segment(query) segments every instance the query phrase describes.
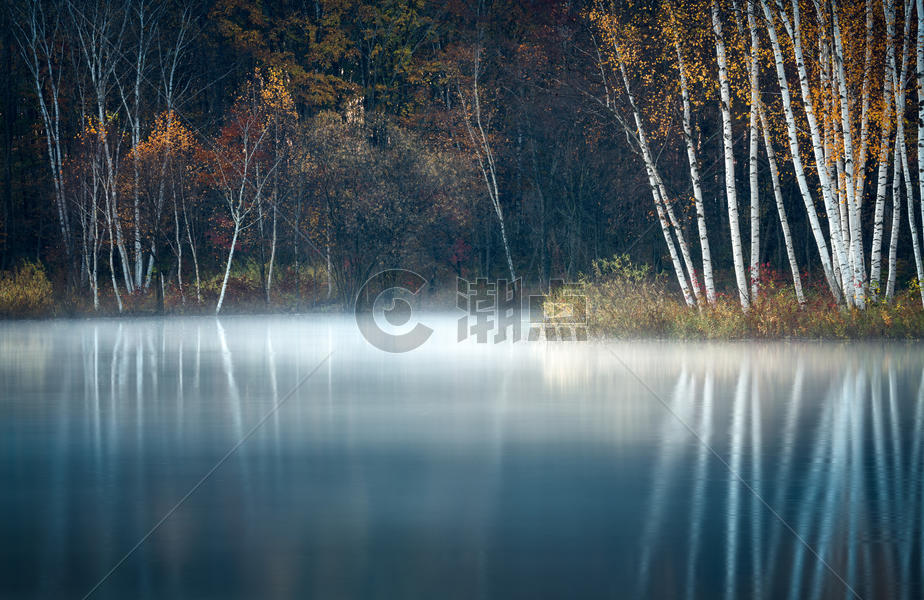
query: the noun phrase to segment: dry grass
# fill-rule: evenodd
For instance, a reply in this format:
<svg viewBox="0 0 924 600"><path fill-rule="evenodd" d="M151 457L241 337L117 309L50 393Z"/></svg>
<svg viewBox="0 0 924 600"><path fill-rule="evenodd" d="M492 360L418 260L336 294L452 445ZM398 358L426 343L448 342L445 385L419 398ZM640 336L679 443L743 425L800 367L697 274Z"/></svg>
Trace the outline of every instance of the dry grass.
<svg viewBox="0 0 924 600"><path fill-rule="evenodd" d="M924 339L924 312L918 291L913 285L889 302L871 302L864 311L836 306L824 288L813 287L808 290L806 303L800 306L790 285L780 276L770 276L762 284L760 297L745 314L736 297L721 294L714 305L691 309L674 293L668 290L667 278L650 276L647 267L631 264L625 256L594 263L592 275L583 280L582 287L587 299L587 321L591 332L597 335L624 337L672 337L684 339L769 339L792 338L827 339Z"/></svg>
<svg viewBox="0 0 924 600"><path fill-rule="evenodd" d="M7 272L0 272L0 317L32 317L51 315L54 309L53 292L53 287L40 263L24 262L14 270Z"/></svg>

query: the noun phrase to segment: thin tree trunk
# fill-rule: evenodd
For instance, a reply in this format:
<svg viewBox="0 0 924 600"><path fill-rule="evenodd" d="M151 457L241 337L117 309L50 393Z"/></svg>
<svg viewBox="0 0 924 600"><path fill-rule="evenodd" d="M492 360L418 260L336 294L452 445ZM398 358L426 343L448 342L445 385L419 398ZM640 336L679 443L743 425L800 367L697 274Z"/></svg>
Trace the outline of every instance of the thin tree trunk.
<svg viewBox="0 0 924 600"><path fill-rule="evenodd" d="M110 215L108 225L110 242L109 247L109 267L112 285L115 299L116 299L119 313L123 313L123 306L119 291L114 263L114 255L113 248L114 244L113 233L113 225ZM111 211L107 211L111 214Z"/></svg>
<svg viewBox="0 0 924 600"><path fill-rule="evenodd" d="M906 202L909 225L912 239L912 246L916 269L917 278L919 282L924 281L924 265L922 265L922 259L919 235L914 208L913 186L910 174L910 168L907 155L903 124L899 119L896 147L900 155L901 165L901 169L905 186L907 203ZM921 287L922 302L924 302L924 287Z"/></svg>
<svg viewBox="0 0 924 600"><path fill-rule="evenodd" d="M143 256L141 238L140 211L140 173L138 157L134 151L132 157L134 178L133 179L134 249L134 284L136 288L140 288L142 284ZM140 132L133 134L133 140L136 148L140 140Z"/></svg>
<svg viewBox="0 0 924 600"><path fill-rule="evenodd" d="M277 241L277 206L274 200L272 210L272 230L271 245L267 276L265 292L265 297L267 305L269 304L271 299L270 297Z"/></svg>
<svg viewBox="0 0 924 600"><path fill-rule="evenodd" d="M688 273L692 289L696 303L700 304L702 300L698 279L696 276L695 267L680 223L676 216L672 203L669 198L668 192L652 158L653 171L663 206L674 231L683 261ZM651 157L650 150L648 155ZM574 252L571 253L573 258Z"/></svg>
<svg viewBox="0 0 924 600"><path fill-rule="evenodd" d="M826 161L821 136L812 101L812 95L802 48L800 14L798 0L792 0L794 22L790 23L785 11L780 10L779 15L792 41L800 83L804 108L810 132L816 167L826 211L832 225L831 241L832 249L837 261L839 270L842 274L841 287L846 302L851 303L853 298L848 255L843 243L843 227L836 202L834 187L830 179L826 166ZM765 1L761 0L767 14L768 20L773 20Z"/></svg>
<svg viewBox="0 0 924 600"><path fill-rule="evenodd" d="M905 186L905 191L909 224L912 240L912 247L918 281L924 281L924 268L922 264L921 250L919 240L919 235L914 212L914 196L904 128L907 73L910 50L910 13L912 4L909 0L905 5L905 20L902 47L902 66L898 80L894 82L894 87L896 115L896 147L895 151L899 158L902 176ZM924 287L920 291L924 302Z"/></svg>
<svg viewBox="0 0 924 600"><path fill-rule="evenodd" d="M878 159L877 190L874 211L872 244L870 258L870 290L874 297L880 293L880 284L882 256L882 241L884 226L885 203L888 190L888 171L892 137L892 118L893 98L892 86L894 78L894 8L892 0L885 0L883 5L887 28L887 57L884 67L882 117L880 147Z"/></svg>
<svg viewBox="0 0 924 600"><path fill-rule="evenodd" d="M196 286L197 304L202 304L200 275L196 247L194 243L186 207L185 196L181 196L182 200L182 206L186 230L194 266L196 281Z"/></svg>
<svg viewBox="0 0 924 600"><path fill-rule="evenodd" d="M177 205L177 201L175 191L173 195L173 200L175 224L175 240L177 248L177 281L178 287L181 297L181 303L185 306L185 295L183 287L182 272L182 248L181 225L179 219L179 213Z"/></svg>
<svg viewBox="0 0 924 600"><path fill-rule="evenodd" d="M847 92L842 39L836 5L832 7L836 76L838 87L843 141L846 197L849 214L848 218L850 238L851 262L853 270L851 274L853 301L858 308L865 308L865 271L863 263L861 219L859 204L855 192L853 142Z"/></svg>
<svg viewBox="0 0 924 600"><path fill-rule="evenodd" d="M835 277L831 260L824 234L821 228L814 203L806 177L799 149L798 132L792 108L792 102L784 65L781 48L772 14L765 0L760 0L765 15L767 28L773 51L778 83L781 91L782 102L786 123L793 166L802 197L827 283L832 294L837 302L842 301L842 293Z"/></svg>
<svg viewBox="0 0 924 600"><path fill-rule="evenodd" d="M917 16L917 34L916 57L918 112L918 128L917 151L919 195L922 228L924 228L924 86L924 48L924 0L916 0ZM924 302L924 279L919 271L918 278L918 286L920 290L923 304ZM909 207L913 204L909 195ZM906 14L906 19L910 18Z"/></svg>
<svg viewBox="0 0 924 600"><path fill-rule="evenodd" d="M70 220L64 193L64 157L61 146L60 111L60 97L62 66L57 62L54 33L58 30L60 17L57 13L46 16L41 3L34 1L18 22L11 16L10 31L15 31L23 60L29 71L39 107L45 138L48 162L52 177L52 185L59 230L73 280L75 267Z"/></svg>
<svg viewBox="0 0 924 600"><path fill-rule="evenodd" d="M690 97L687 84L686 71L678 38L675 33L674 44L677 56L683 107L683 125L684 137L689 165L695 205L697 216L697 222L703 266L704 281L707 300L710 304L714 304L716 300L712 262L706 223L700 172L693 138Z"/></svg>
<svg viewBox="0 0 924 600"><path fill-rule="evenodd" d="M865 37L864 74L861 92L860 144L855 173L855 180L856 186L855 195L861 209L863 204L865 187L866 166L868 155L870 90L873 44L873 36L874 22L872 0L865 0L865 14L866 18Z"/></svg>
<svg viewBox="0 0 924 600"><path fill-rule="evenodd" d="M870 287L871 293L875 298L880 291L882 237L884 228L884 222L885 203L888 185L888 166L890 154L891 130L891 101L884 110L883 136L881 142L877 180L877 191L874 211L873 230L870 264Z"/></svg>
<svg viewBox="0 0 924 600"><path fill-rule="evenodd" d="M216 315L220 313L223 302L225 296L226 288L229 277L234 252L240 228L240 221L237 219L234 220L234 229L227 262L220 293L216 308Z"/></svg>
<svg viewBox="0 0 924 600"><path fill-rule="evenodd" d="M759 293L760 269L760 215L758 179L758 106L760 102L759 93L759 65L758 61L759 43L757 30L753 12L753 0L747 0L747 18L751 41L749 73L750 97L749 142L749 176L750 198L750 262L751 300L756 303Z"/></svg>
<svg viewBox="0 0 924 600"><path fill-rule="evenodd" d="M891 300L894 296L895 285L896 279L896 265L898 241L898 237L900 232L901 210L901 170L899 153L897 147L898 140L896 138L896 149L893 153L893 181L892 188L893 206L892 223L891 227L888 264L888 272L886 292L886 299Z"/></svg>
<svg viewBox="0 0 924 600"><path fill-rule="evenodd" d="M749 309L748 287L744 268L737 202L732 128L730 104L730 93L722 29L717 2L713 0L711 10L720 88L720 97L725 165L725 183L734 267L740 302L745 311Z"/></svg>
<svg viewBox="0 0 924 600"><path fill-rule="evenodd" d="M773 190L788 259L792 275L796 297L800 305L804 304L805 300L799 268L794 249L792 237L783 199L776 156L765 114L762 106L758 105L759 114L770 171Z"/></svg>
<svg viewBox="0 0 924 600"><path fill-rule="evenodd" d="M630 87L627 72L620 51L617 45L616 50L622 79L633 114L636 128L635 134L646 170L652 195L665 240L667 244L676 276L686 303L690 306L696 306L696 298L691 292L672 237L670 231L670 224L666 217L664 202L661 191L663 184L659 184L659 178L647 139L642 119ZM693 265L688 264L688 268Z"/></svg>
<svg viewBox="0 0 924 600"><path fill-rule="evenodd" d="M505 221L501 204L499 198L499 187L497 182L495 161L492 149L482 124L480 98L478 83L480 72L480 46L476 49L475 68L473 76L473 96L472 107L478 132L477 136L467 113L468 107L460 87L459 96L461 101L465 125L477 157L496 216L498 221L510 276L512 282L516 282L516 277L506 231Z"/></svg>

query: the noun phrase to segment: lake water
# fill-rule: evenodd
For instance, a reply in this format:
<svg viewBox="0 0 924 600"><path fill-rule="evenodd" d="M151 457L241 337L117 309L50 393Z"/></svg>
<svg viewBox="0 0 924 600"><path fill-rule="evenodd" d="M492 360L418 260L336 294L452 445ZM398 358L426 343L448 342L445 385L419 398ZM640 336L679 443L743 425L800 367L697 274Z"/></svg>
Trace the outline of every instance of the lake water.
<svg viewBox="0 0 924 600"><path fill-rule="evenodd" d="M129 598L436 598L517 597L710 598L921 598L924 569L924 351L913 344L582 342L457 343L455 317L423 316L437 331L422 347L404 354L383 353L365 342L350 317L304 316L17 322L0 324L0 598Z"/></svg>

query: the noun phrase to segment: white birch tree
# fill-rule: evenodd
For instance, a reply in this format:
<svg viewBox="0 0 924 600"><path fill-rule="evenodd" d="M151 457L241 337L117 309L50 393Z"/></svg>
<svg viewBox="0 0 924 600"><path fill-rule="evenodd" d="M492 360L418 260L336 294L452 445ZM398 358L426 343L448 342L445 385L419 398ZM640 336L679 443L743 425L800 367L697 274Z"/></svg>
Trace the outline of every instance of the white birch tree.
<svg viewBox="0 0 924 600"><path fill-rule="evenodd" d="M722 130L725 173L725 184L735 277L741 305L744 310L749 309L749 299L747 279L745 273L738 213L731 111L731 102L725 48L722 31L722 26L717 1L713 0L711 4L711 10L720 88L720 110L722 118Z"/></svg>

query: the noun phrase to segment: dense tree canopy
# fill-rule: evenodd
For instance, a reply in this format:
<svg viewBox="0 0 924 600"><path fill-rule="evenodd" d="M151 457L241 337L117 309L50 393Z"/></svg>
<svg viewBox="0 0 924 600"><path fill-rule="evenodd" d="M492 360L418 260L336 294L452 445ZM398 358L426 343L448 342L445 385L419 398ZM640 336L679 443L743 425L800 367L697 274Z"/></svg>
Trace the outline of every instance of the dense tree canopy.
<svg viewBox="0 0 924 600"><path fill-rule="evenodd" d="M924 20L916 3L738 0L621 2L365 0L154 2L150 0L14 0L4 12L2 126L0 270L24 260L40 260L70 296L121 309L125 300L167 288L187 302L216 307L246 281L257 280L263 302L329 298L349 304L359 284L378 267L402 266L423 272L434 286L452 287L454 275L517 276L534 285L587 273L593 260L623 252L670 275L689 304L709 303L721 292L737 296L745 308L760 297L760 280L771 272L783 272L801 299L809 285L822 286L835 302L859 306L924 276L921 254L924 125L915 113L924 76Z"/></svg>

